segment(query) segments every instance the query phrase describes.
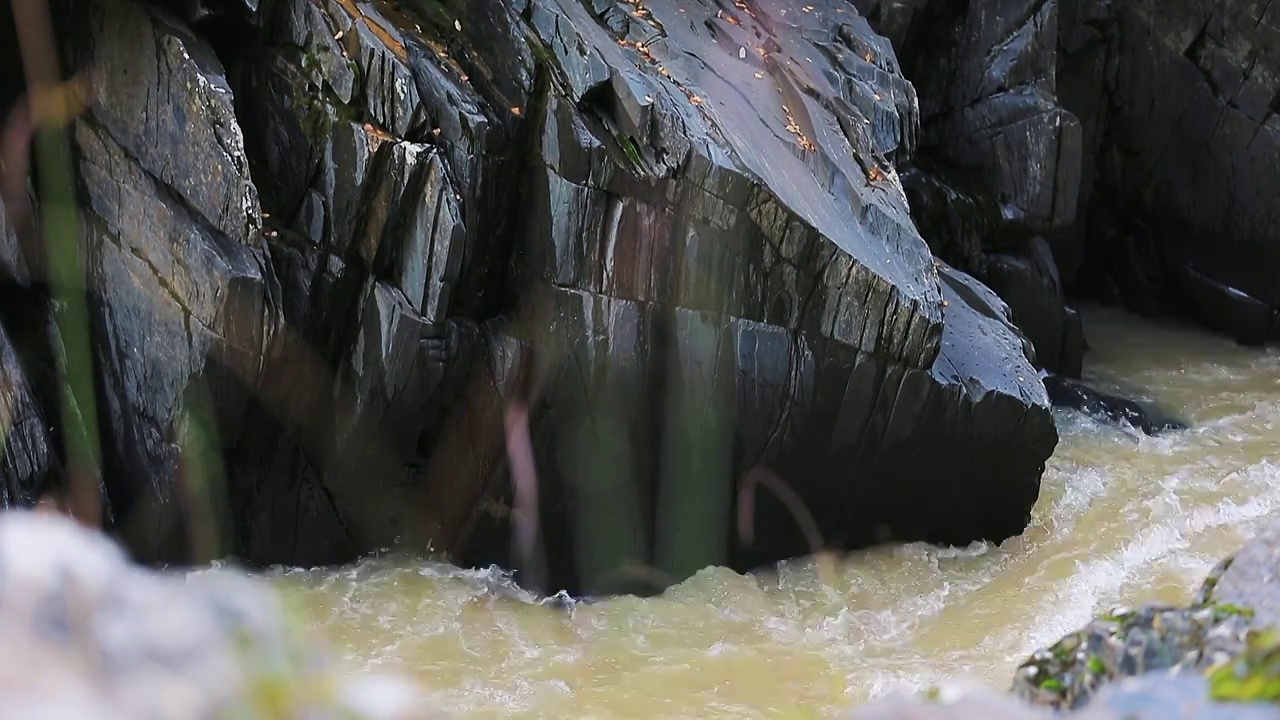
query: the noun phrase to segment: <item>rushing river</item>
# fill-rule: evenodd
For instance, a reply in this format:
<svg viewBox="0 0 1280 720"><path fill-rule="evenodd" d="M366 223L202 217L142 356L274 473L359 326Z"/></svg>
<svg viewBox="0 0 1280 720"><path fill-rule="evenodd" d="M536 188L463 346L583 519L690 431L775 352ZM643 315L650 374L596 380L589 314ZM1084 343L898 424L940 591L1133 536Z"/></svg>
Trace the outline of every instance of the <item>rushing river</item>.
<svg viewBox="0 0 1280 720"><path fill-rule="evenodd" d="M1048 467L1032 525L1024 535L1000 545L947 550L916 545L786 563L777 573L753 578L711 568L656 599L621 598L568 611L533 604L496 572L468 571L420 561L373 559L343 570L281 572L274 580L311 610L315 622L358 668L393 668L413 672L434 692L441 706L469 717L833 717L850 704L896 687L921 687L944 680L970 680L1005 687L1019 659L1112 606L1152 600L1186 602L1207 570L1280 505L1280 353L1242 349L1225 340L1181 327L1148 324L1109 310L1087 314L1088 376L1102 387L1114 382L1192 422L1194 430L1149 439L1063 411L1058 417L1062 440Z"/></svg>

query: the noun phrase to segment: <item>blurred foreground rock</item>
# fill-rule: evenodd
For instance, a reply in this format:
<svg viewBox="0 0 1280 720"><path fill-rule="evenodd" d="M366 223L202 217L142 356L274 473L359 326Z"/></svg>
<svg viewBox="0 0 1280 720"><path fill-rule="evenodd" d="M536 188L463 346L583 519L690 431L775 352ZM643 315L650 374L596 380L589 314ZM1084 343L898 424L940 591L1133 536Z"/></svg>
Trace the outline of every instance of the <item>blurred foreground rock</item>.
<svg viewBox="0 0 1280 720"><path fill-rule="evenodd" d="M242 718L328 718L405 719L430 717L413 685L392 677L345 678L316 645L299 632L300 625L271 590L236 572L213 570L183 576L154 573L131 565L112 542L58 514L7 511L0 517L0 717L50 720Z"/></svg>
<svg viewBox="0 0 1280 720"><path fill-rule="evenodd" d="M1280 717L1280 707L1265 703L1217 702L1210 697L1208 684L1203 678L1150 675L1121 681L1103 692L1086 708L1068 714L1030 705L1014 697L986 689L964 689L942 692L937 699L927 700L914 695L897 694L868 703L848 715L848 720L1051 720L1055 718L1068 718L1072 720L1274 720Z"/></svg>

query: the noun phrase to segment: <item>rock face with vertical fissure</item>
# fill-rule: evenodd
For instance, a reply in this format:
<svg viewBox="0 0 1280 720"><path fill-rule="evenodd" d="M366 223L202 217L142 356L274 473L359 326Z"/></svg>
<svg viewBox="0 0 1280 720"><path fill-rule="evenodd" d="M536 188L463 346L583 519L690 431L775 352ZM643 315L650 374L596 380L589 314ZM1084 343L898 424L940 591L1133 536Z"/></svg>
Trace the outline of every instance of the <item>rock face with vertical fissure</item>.
<svg viewBox="0 0 1280 720"><path fill-rule="evenodd" d="M527 581L589 592L640 590L678 580L713 562L745 569L824 546L851 547L889 540L999 541L1024 529L1056 436L1031 342L1012 322L1030 312L1049 317L1036 344L1070 336L1057 283L1040 245L1008 245L1007 305L955 257L936 258L907 204L911 181L897 171L927 146L986 132L990 105L1019 107L1017 118L955 158L1010 194L993 223L1035 235L1060 225L1074 201L1060 160L1079 141L1074 121L1050 102L1039 57L1018 47L1054 30L1050 9L1008 28L985 28L982 42L1006 42L1008 77L1024 78L1025 102L976 77L966 91L979 103L945 122L904 75L894 48L849 2L524 0L482 3L285 0L257 5L191 3L166 9L127 0L69 0L63 39L72 68L90 67L96 105L74 123L108 498L119 530L140 557L185 560L216 548L260 563L331 563L408 539L470 562L511 562L512 513L526 479L513 474L508 452L527 429L536 474L539 563L523 566ZM209 534L192 532L203 512L222 521ZM527 406L528 425L508 422Z"/></svg>

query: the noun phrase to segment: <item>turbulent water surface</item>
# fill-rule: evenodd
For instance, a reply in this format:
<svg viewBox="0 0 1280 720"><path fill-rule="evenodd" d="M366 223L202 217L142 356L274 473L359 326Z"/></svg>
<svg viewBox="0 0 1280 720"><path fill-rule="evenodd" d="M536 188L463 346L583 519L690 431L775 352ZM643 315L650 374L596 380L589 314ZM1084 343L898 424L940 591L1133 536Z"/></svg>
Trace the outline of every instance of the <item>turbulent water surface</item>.
<svg viewBox="0 0 1280 720"><path fill-rule="evenodd" d="M496 572L464 571L423 561L375 559L341 570L280 572L273 579L303 604L355 668L390 667L416 673L445 707L474 717L762 717L832 715L849 704L896 687L918 687L949 679L966 679L1004 687L1019 659L1111 606L1153 600L1186 601L1212 563L1238 546L1263 517L1280 506L1280 432L1280 353L1249 350L1185 328L1152 325L1109 311L1087 317L1090 378L1104 387L1114 382L1192 422L1194 430L1149 439L1065 412L1058 414L1062 442L1050 463L1032 525L1024 535L997 546L941 549L917 545L787 563L774 574L754 578L711 568L654 600L626 598L564 610L535 604Z"/></svg>

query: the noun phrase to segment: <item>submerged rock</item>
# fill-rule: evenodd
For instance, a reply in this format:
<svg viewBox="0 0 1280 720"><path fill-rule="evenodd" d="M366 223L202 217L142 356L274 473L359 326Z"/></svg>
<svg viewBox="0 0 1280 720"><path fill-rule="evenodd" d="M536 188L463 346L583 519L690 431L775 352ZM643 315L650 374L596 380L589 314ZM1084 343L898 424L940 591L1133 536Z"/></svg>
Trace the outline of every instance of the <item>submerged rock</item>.
<svg viewBox="0 0 1280 720"><path fill-rule="evenodd" d="M1148 435L1155 435L1169 431L1187 429L1187 425L1181 421L1163 414L1157 408L1144 405L1132 400L1100 391L1081 381L1057 375L1046 375L1042 380L1053 405L1079 410L1096 419L1116 424L1127 425Z"/></svg>
<svg viewBox="0 0 1280 720"><path fill-rule="evenodd" d="M9 511L0 514L0 628L6 641L0 649L0 713L7 717L78 718L172 718L219 717L268 718L424 718L431 715L413 686L391 676L346 677L321 649L299 631L300 624L269 589L230 570L204 571L183 577L151 573L129 565L117 546L62 516Z"/></svg>

